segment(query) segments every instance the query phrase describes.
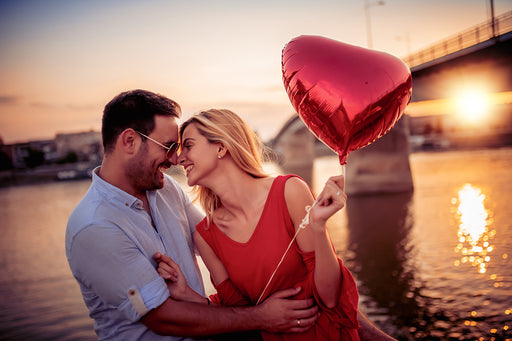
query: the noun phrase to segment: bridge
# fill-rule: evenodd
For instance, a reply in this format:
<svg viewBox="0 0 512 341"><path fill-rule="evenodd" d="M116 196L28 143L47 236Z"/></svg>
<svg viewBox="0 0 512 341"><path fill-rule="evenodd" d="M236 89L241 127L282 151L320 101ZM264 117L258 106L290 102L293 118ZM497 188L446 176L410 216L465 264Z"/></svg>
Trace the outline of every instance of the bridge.
<svg viewBox="0 0 512 341"><path fill-rule="evenodd" d="M411 116L426 114L416 109L423 104L444 100L455 93L457 85L463 86L469 84L482 85L498 99L497 103L506 104L509 114L512 97L512 11L510 11L487 22L471 28L415 53L403 59L410 67L413 80L413 90L411 102L403 116L389 133L370 145L351 153L347 160L346 171L346 190L348 195L355 195L371 193L384 193L408 191L413 189L413 182L409 162L409 121ZM280 165L284 172L298 174L311 184L313 176L313 162L316 157L336 154L316 138L304 124L298 115L294 115L284 125L278 133L269 143L278 156ZM437 112L428 112L427 115L435 115Z"/></svg>
<svg viewBox="0 0 512 341"><path fill-rule="evenodd" d="M502 93L512 90L512 10L495 18L494 23L485 23L471 28L420 51L403 59L411 69L413 77L413 86L412 103L429 100L442 99L456 91L455 87L465 84L479 84L485 86L488 93Z"/></svg>

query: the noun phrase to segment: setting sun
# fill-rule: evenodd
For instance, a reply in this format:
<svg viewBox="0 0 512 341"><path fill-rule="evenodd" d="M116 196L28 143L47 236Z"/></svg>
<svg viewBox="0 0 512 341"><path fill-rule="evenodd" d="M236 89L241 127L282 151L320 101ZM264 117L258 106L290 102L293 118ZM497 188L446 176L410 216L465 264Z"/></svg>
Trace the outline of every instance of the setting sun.
<svg viewBox="0 0 512 341"><path fill-rule="evenodd" d="M481 122L485 118L488 113L489 107L489 100L487 94L479 90L473 89L462 91L456 98L456 106L458 115L469 123L476 123Z"/></svg>

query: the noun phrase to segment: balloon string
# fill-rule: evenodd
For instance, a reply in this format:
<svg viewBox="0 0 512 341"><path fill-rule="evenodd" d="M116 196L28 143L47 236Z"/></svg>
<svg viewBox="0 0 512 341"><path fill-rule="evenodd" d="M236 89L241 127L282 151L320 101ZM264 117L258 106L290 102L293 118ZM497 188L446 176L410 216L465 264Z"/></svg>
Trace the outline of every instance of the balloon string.
<svg viewBox="0 0 512 341"><path fill-rule="evenodd" d="M309 223L309 219L311 209L317 204L317 200L315 200L312 205L309 206L309 205L305 207L306 213L306 214L298 228L294 236L290 242L281 259L275 269L266 285L258 299L256 303L256 305L258 305L267 289L274 277L277 271L284 259L288 251L295 240L298 234L301 230L306 228Z"/></svg>

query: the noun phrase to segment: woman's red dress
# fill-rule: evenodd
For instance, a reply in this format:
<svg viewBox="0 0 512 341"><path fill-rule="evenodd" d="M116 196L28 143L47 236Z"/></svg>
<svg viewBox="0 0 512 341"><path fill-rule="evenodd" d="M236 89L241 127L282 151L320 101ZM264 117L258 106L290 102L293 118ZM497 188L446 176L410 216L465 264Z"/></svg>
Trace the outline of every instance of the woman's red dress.
<svg viewBox="0 0 512 341"><path fill-rule="evenodd" d="M245 243L236 242L223 233L212 221L208 228L206 218L197 226L197 230L224 264L230 278L216 286L218 293L210 298L215 302L224 305L254 305L257 301L288 246L295 233L294 226L288 212L284 195L285 182L293 175L277 176L271 187L260 219L249 241ZM342 274L340 295L337 306L331 309L324 306L314 284L315 252L303 252L293 243L263 296L262 301L276 291L299 286L303 289L295 298L300 299L313 297L319 306L321 314L315 327L304 333L298 334L273 334L262 332L263 340L359 340L357 314L359 297L355 282L349 270L343 265L342 261L338 259Z"/></svg>

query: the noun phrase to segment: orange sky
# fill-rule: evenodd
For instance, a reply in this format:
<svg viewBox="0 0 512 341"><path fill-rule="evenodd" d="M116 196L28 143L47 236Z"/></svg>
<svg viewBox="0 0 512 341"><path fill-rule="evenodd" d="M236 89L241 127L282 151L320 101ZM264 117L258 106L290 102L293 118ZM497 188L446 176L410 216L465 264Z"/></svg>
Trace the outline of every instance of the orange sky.
<svg viewBox="0 0 512 341"><path fill-rule="evenodd" d="M265 139L271 138L294 111L287 97L281 78L281 50L287 42L300 34L319 35L361 46L367 46L364 1L295 0L217 1L176 0L170 1L101 1L31 0L23 1L0 2L0 136L5 144L52 137L59 132L74 132L92 129L99 131L103 107L115 94L128 89L143 88L167 95L180 103L186 117L199 110L215 107L231 109L238 113ZM489 19L489 0L387 0L383 6L371 6L369 10L372 28L373 48L401 57ZM495 0L496 16L512 9L511 0Z"/></svg>

